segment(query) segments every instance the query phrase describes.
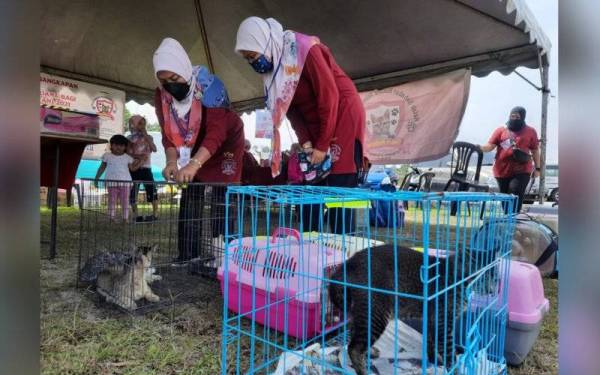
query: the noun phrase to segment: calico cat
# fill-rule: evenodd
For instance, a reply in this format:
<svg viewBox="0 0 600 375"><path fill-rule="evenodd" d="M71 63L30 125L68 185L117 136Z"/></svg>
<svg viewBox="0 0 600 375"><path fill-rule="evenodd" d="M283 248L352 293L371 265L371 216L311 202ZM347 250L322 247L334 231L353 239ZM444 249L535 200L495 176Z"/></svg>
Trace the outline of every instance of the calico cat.
<svg viewBox="0 0 600 375"><path fill-rule="evenodd" d="M355 370L358 375L366 374L366 353L383 333L389 321L394 319L394 295L371 291L371 318L369 322L368 311L369 298L367 289L346 286L346 307L350 320L350 341L348 349L350 359ZM427 337L428 359L432 362L438 354L450 365L454 356L453 334L455 322L462 312L462 301L459 295L456 296L456 305L452 306L456 294L460 293L460 288L452 288L438 299L438 311L436 316L435 301L429 302L427 317L428 324ZM397 251L398 292L419 296L423 294L423 285L420 274L423 263L423 254L412 249L398 246ZM394 291L394 245L382 245L371 249L371 288ZM368 286L368 249L356 253L346 261L346 283ZM423 302L419 299L398 297L398 305L397 318L406 321L423 320ZM440 290L444 289L445 278L448 274L448 284L452 285L454 278L454 256L438 259L429 255L429 265L439 260ZM334 307L344 312L344 285L329 283L329 297ZM331 274L330 280L344 282L344 268L340 266ZM444 300L449 302L448 312L455 311L455 316L445 316ZM435 281L429 287L429 296L435 293ZM435 324L438 328L437 348L435 348ZM371 341L367 342L369 324L371 328ZM430 280L435 273L432 269L430 273ZM444 344L446 344L446 351L444 354Z"/></svg>
<svg viewBox="0 0 600 375"><path fill-rule="evenodd" d="M133 255L120 252L103 252L90 259L83 268L81 272L81 279L85 281L95 281L97 290L106 300L128 310L134 310L138 305L134 302L144 298L151 302L158 302L160 298L153 293L148 283L161 279L161 275L154 275L154 269L151 265L152 257L158 246L138 246Z"/></svg>

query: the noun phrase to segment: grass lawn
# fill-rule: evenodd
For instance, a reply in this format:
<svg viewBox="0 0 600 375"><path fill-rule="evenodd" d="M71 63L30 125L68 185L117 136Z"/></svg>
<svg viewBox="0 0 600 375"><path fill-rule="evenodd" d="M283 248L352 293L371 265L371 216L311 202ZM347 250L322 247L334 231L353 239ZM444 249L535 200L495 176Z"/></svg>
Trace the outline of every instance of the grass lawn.
<svg viewBox="0 0 600 375"><path fill-rule="evenodd" d="M58 258L52 261L47 260L50 213L46 208L41 208L41 223L42 253L40 277L41 295L40 323L41 327L41 368L43 374L215 374L220 372L220 364L222 300L217 282L199 277L192 279L190 288L197 292L195 300L159 312L130 316L99 303L91 291L75 287L79 241L80 216L77 208L61 208L59 209L58 246ZM538 340L524 364L518 368L509 368L509 373L514 375L558 373L557 347L558 343L557 280L544 279L546 297L550 299L551 309L545 320Z"/></svg>

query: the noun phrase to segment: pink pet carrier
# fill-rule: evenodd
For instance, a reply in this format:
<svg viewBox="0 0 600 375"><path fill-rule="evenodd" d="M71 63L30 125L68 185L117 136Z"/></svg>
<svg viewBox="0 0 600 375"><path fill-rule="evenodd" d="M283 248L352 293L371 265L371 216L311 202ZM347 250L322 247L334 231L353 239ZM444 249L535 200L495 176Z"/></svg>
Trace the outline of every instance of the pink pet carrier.
<svg viewBox="0 0 600 375"><path fill-rule="evenodd" d="M225 270L224 265L219 267L217 276L220 281L222 293L228 300L228 308L264 325L297 338L311 338L323 330L321 301L327 301L327 296L321 293L327 290L323 281L335 266L345 261L342 250L320 245L315 241L305 240L297 230L285 228L278 228L269 242L267 237L246 237L240 240L234 240L229 245L226 261L228 265L228 278L224 274ZM330 325L337 321L328 308L325 319L325 326Z"/></svg>

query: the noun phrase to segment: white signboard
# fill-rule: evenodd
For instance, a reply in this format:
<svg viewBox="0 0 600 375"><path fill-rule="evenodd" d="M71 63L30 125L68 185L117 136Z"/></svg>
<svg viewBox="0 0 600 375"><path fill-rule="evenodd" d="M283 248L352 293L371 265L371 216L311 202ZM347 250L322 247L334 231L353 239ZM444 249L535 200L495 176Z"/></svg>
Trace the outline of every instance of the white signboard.
<svg viewBox="0 0 600 375"><path fill-rule="evenodd" d="M40 105L46 107L95 114L99 115L99 138L108 140L112 135L122 133L123 129L125 96L124 91L52 75L40 73ZM100 158L107 148L106 144L86 146L83 157L90 159Z"/></svg>

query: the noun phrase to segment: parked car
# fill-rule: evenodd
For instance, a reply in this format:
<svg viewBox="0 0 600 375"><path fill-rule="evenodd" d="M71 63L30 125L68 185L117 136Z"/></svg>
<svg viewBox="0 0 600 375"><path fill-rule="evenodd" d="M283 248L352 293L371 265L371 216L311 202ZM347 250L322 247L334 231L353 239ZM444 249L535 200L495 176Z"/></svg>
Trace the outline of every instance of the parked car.
<svg viewBox="0 0 600 375"><path fill-rule="evenodd" d="M546 164L545 184L544 195L546 200L552 202L558 202L559 193L558 180L558 174L559 170L557 164ZM524 201L526 203L530 203L537 200L539 192L539 179L532 178L526 190Z"/></svg>

